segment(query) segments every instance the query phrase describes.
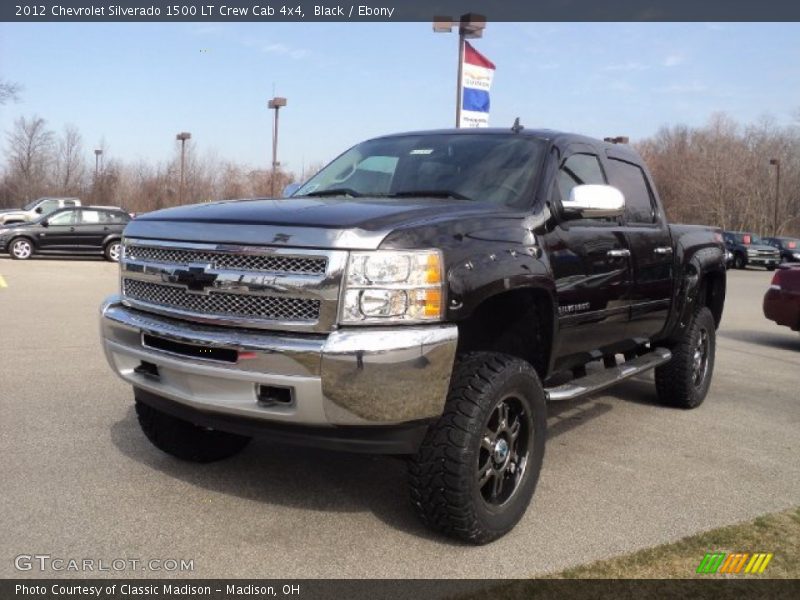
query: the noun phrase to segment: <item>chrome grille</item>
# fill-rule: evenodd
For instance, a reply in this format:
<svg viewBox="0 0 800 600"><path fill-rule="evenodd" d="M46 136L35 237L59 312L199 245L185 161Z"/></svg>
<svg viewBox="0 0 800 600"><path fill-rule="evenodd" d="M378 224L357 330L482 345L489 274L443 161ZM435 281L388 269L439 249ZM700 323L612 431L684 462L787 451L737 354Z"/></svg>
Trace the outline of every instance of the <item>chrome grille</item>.
<svg viewBox="0 0 800 600"><path fill-rule="evenodd" d="M211 292L207 294L196 294L179 287L126 278L123 282L123 294L131 299L159 306L172 307L179 310L200 313L211 316L216 315L257 319L312 322L320 317L320 301L313 299Z"/></svg>
<svg viewBox="0 0 800 600"><path fill-rule="evenodd" d="M309 257L272 254L238 254L234 253L159 247L140 245L126 245L125 250L126 258L137 261L177 265L186 265L196 263L210 264L214 269L226 269L248 271L260 271L277 273L306 274L320 275L326 273L327 259L322 257Z"/></svg>
<svg viewBox="0 0 800 600"><path fill-rule="evenodd" d="M219 325L271 330L324 333L332 331L337 321L340 286L348 254L345 250L204 243L135 238L129 237L123 241L125 250L120 261L120 279L123 301L133 308L179 319Z"/></svg>

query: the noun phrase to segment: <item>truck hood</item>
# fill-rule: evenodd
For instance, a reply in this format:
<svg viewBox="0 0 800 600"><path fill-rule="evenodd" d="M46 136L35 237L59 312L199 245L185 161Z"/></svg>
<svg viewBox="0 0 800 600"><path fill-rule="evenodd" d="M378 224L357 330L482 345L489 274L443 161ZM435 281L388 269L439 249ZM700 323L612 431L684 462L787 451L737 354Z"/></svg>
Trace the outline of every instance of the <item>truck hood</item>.
<svg viewBox="0 0 800 600"><path fill-rule="evenodd" d="M400 226L407 227L445 218L460 218L494 214L502 211L495 205L469 201L434 198L364 198L344 200L335 198L295 198L275 200L267 199L227 201L178 207L148 213L136 218L126 227L125 236L130 237L170 240L243 244L263 244L307 247L376 248L387 234Z"/></svg>

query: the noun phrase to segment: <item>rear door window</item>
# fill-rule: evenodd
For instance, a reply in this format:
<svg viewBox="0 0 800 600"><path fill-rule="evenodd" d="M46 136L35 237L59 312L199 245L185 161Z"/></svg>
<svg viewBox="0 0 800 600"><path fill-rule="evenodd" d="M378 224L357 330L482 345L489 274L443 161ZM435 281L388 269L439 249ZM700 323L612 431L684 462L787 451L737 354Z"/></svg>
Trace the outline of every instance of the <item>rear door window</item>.
<svg viewBox="0 0 800 600"><path fill-rule="evenodd" d="M101 221L100 212L95 210L81 210L81 225L92 225L99 224Z"/></svg>

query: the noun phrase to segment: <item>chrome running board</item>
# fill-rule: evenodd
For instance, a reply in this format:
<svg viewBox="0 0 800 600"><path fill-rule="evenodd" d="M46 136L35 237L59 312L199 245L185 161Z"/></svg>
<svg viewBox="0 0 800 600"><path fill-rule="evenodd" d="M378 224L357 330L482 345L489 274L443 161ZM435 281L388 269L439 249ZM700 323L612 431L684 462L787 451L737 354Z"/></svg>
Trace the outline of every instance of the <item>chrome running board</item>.
<svg viewBox="0 0 800 600"><path fill-rule="evenodd" d="M561 385L545 389L549 401L556 401L572 400L579 397L599 391L645 371L652 369L669 361L672 356L670 351L665 348L656 348L648 353L614 367L604 369Z"/></svg>

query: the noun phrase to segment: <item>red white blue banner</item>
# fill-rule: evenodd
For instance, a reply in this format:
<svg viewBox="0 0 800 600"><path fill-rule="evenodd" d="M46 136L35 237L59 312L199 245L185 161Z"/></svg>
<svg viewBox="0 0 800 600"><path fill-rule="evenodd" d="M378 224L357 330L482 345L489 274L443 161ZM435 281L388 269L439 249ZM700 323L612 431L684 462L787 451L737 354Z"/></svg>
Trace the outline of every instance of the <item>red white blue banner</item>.
<svg viewBox="0 0 800 600"><path fill-rule="evenodd" d="M489 60L474 49L469 43L465 41L464 57L461 86L462 86L461 113L459 127L465 128L474 127L488 127L490 104L490 89L495 69L495 65Z"/></svg>

